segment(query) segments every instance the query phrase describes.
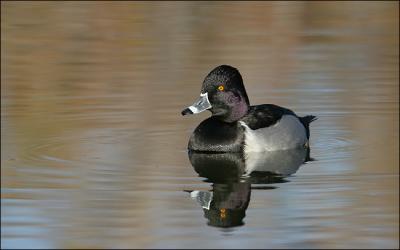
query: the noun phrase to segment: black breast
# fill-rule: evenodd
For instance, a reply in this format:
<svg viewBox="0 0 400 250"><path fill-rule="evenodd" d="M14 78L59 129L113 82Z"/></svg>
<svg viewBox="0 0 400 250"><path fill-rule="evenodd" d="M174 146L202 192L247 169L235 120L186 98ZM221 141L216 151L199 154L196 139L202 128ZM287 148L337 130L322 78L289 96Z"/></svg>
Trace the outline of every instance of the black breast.
<svg viewBox="0 0 400 250"><path fill-rule="evenodd" d="M218 119L214 117L210 117L199 124L199 125L194 131L189 141L188 148L190 150L208 152L241 152L243 148L244 132L243 128L237 122L229 123L223 122Z"/></svg>

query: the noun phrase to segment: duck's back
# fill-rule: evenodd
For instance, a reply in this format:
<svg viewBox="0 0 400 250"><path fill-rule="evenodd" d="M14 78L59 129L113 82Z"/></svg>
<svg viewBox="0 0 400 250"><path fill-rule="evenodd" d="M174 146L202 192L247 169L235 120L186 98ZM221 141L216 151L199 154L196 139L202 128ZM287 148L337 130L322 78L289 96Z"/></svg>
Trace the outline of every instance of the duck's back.
<svg viewBox="0 0 400 250"><path fill-rule="evenodd" d="M272 104L263 104L259 105L251 106L250 107L248 114L241 119L241 121L246 123L250 128L254 130L271 126L278 122L284 115L291 115L296 116L294 112L288 109Z"/></svg>

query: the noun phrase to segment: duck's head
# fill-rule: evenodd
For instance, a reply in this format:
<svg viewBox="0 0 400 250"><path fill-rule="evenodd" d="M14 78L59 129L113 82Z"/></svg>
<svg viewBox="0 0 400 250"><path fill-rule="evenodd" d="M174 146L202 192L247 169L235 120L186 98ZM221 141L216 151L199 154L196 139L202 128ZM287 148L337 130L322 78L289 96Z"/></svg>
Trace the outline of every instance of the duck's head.
<svg viewBox="0 0 400 250"><path fill-rule="evenodd" d="M205 78L202 85L200 97L195 103L182 111L182 115L199 113L205 110L210 110L214 116L225 122L232 122L237 121L247 114L249 107L249 101L245 89L242 78L238 70L231 66L225 65L221 65L212 70Z"/></svg>

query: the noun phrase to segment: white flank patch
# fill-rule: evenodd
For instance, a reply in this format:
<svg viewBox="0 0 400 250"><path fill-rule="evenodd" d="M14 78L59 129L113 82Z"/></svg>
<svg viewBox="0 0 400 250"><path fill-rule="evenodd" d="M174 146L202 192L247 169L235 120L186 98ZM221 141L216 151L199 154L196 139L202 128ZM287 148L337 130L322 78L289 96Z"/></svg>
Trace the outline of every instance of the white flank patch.
<svg viewBox="0 0 400 250"><path fill-rule="evenodd" d="M245 129L245 152L261 152L266 151L285 150L294 148L302 146L307 142L306 130L302 124L297 117L290 115L283 115L281 119L275 124L271 126L264 128L253 130L244 123L240 121L240 123Z"/></svg>

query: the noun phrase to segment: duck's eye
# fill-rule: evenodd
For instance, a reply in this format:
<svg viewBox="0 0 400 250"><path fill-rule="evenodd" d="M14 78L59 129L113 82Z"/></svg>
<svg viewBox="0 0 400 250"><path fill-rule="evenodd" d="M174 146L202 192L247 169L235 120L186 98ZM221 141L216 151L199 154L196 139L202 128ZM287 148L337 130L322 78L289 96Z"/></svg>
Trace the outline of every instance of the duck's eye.
<svg viewBox="0 0 400 250"><path fill-rule="evenodd" d="M221 86L218 86L218 89L219 91L223 91L224 90L224 86L223 85L219 85Z"/></svg>

